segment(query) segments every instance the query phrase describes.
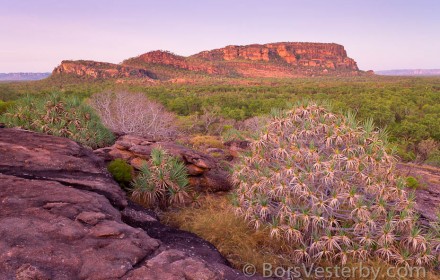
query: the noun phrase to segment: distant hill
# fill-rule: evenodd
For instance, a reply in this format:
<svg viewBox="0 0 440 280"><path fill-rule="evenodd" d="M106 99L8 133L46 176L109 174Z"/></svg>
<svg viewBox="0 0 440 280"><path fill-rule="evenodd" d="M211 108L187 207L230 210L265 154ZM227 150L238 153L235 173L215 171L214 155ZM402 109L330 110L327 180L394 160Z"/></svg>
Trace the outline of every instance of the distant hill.
<svg viewBox="0 0 440 280"><path fill-rule="evenodd" d="M153 51L125 60L119 64L113 64L90 61L63 61L53 72L53 76L62 76L67 74L84 78L101 79L111 78L145 79L160 81L166 81L183 79L191 77L196 79L206 77L262 78L291 78L313 76L353 76L361 74L354 59L348 57L343 46L335 43L319 43L283 42L281 43L259 44L240 46L233 45L218 49L204 51L188 57L181 56L165 51Z"/></svg>
<svg viewBox="0 0 440 280"><path fill-rule="evenodd" d="M51 73L0 73L0 81L25 81L40 80L49 77Z"/></svg>
<svg viewBox="0 0 440 280"><path fill-rule="evenodd" d="M440 76L440 69L397 69L395 70L394 70L375 71L375 74L381 75L394 76Z"/></svg>

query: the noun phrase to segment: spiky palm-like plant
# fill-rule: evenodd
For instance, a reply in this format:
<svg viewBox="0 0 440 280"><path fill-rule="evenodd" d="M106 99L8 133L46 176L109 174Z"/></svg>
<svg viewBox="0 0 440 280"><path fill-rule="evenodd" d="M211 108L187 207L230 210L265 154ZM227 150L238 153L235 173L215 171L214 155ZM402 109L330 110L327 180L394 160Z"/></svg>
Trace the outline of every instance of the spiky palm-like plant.
<svg viewBox="0 0 440 280"><path fill-rule="evenodd" d="M181 205L188 201L190 191L188 177L184 163L177 158L169 155L162 149L153 149L151 152L151 161L143 163L139 175L132 181L132 196L136 199L140 200L151 207L157 207L165 208L171 205Z"/></svg>
<svg viewBox="0 0 440 280"><path fill-rule="evenodd" d="M0 116L0 122L4 122L8 127L21 127L27 129L52 135L70 138L87 146L93 148L97 148L106 146L112 143L114 139L114 135L106 128L102 124L99 118L92 108L83 103L81 99L73 96L65 96L55 93L48 96L27 96L15 102L14 106L8 108L6 112Z"/></svg>
<svg viewBox="0 0 440 280"><path fill-rule="evenodd" d="M333 114L324 107L313 103L295 106L292 110L274 112L272 118L259 137L252 143L250 152L242 156L240 161L234 168L233 179L237 186L232 199L238 213L258 229L262 225L270 227L271 236L285 238L292 243L292 257L299 262L318 262L322 260L345 263L349 259L360 260L376 256L391 262L401 264L430 264L436 251L435 242L427 238L417 227L417 218L413 210L414 196L408 195L404 180L395 176L394 171L396 159L386 148L386 133L375 130L372 122L357 123L353 114L343 115Z"/></svg>

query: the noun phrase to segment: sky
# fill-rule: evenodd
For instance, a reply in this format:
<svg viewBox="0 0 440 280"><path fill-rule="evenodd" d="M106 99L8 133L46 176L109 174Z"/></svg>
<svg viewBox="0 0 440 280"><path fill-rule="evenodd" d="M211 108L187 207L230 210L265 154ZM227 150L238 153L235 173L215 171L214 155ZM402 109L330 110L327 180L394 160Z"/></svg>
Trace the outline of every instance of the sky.
<svg viewBox="0 0 440 280"><path fill-rule="evenodd" d="M86 59L116 63L152 50L167 50L180 55L191 55L204 50L219 48L229 45L242 45L254 43L289 42L322 42L343 44L350 58L355 58L361 70L411 69L416 68L434 69L440 67L440 0L205 0L74 0L0 0L0 72L50 72L63 60Z"/></svg>

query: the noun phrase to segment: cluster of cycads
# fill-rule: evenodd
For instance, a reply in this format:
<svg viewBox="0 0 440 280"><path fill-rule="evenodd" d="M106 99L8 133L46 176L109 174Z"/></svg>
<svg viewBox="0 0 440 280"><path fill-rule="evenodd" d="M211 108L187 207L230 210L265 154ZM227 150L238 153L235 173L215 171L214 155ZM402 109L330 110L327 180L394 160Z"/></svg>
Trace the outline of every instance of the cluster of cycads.
<svg viewBox="0 0 440 280"><path fill-rule="evenodd" d="M150 207L159 207L164 209L172 205L183 205L190 197L189 195L190 191L188 177L185 165L183 162L176 157L169 155L166 151L161 148L156 148L151 151L151 159L149 162L145 161L142 165L139 173L133 181L131 185L132 197L145 204Z"/></svg>
<svg viewBox="0 0 440 280"><path fill-rule="evenodd" d="M386 132L374 129L373 121L357 122L353 114L341 115L330 112L325 106L310 103L297 106L290 110L274 112L266 127L260 135L251 145L250 151L242 155L241 160L234 168L233 179L237 187L233 197L233 203L237 213L241 215L257 229L263 226L269 227L271 236L284 239L290 244L292 257L298 262L307 263L324 261L345 263L349 260L363 260L378 257L392 263L403 265L431 265L437 257L439 248L438 234L428 234L426 228L422 229L414 208L414 194L408 192L404 180L394 174L396 159L388 148ZM429 229L434 233L436 229L433 224Z"/></svg>

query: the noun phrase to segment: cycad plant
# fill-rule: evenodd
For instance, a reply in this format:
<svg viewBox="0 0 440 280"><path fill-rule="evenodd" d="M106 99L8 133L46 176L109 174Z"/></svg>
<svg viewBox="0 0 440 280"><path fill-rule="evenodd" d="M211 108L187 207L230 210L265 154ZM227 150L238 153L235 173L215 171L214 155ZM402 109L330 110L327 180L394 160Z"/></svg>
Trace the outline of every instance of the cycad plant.
<svg viewBox="0 0 440 280"><path fill-rule="evenodd" d="M149 207L159 207L163 209L168 207L171 205L183 205L190 198L189 193L190 191L188 177L184 163L176 157L169 155L167 152L160 148L156 148L151 151L151 158L149 162L144 162L137 177L132 181L132 195L134 199L141 201Z"/></svg>
<svg viewBox="0 0 440 280"><path fill-rule="evenodd" d="M110 130L104 127L99 118L90 107L83 103L81 99L73 96L65 96L55 93L46 97L36 96L27 96L17 101L14 106L8 108L6 112L0 116L0 122L4 122L8 127L21 127L27 129L52 135L70 138L86 146L93 148L103 147L112 143L114 139L114 137Z"/></svg>
<svg viewBox="0 0 440 280"><path fill-rule="evenodd" d="M334 114L323 106L312 103L305 103L287 111L275 111L269 123L258 138L251 145L250 152L241 156L241 160L234 168L233 179L237 186L233 196L233 203L237 213L257 229L263 226L269 227L272 237L285 238L291 245L292 258L298 262L308 263L321 261L346 263L348 259L361 260L377 257L393 263L404 265L431 265L438 252L438 241L433 236L424 234L419 225L414 209L414 195L407 193L404 180L394 174L396 158L387 150L386 133L375 130L371 120L361 124L356 121L353 114L342 115Z"/></svg>

